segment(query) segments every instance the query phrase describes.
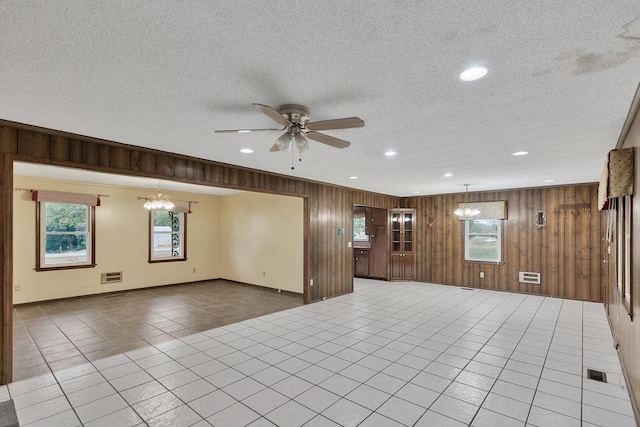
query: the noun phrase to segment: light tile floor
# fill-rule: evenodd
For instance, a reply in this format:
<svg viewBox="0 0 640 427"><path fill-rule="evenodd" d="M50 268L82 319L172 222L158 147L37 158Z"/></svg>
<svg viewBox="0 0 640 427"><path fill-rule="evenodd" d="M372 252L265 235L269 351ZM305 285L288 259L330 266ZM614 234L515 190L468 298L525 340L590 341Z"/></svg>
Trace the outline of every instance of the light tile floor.
<svg viewBox="0 0 640 427"><path fill-rule="evenodd" d="M21 426L259 426L480 426L588 426L595 425L636 426L632 410L602 304L420 283L392 283L356 279L354 293L124 352L16 382L0 388L0 399L13 398ZM607 371L608 384L586 379L587 367Z"/></svg>

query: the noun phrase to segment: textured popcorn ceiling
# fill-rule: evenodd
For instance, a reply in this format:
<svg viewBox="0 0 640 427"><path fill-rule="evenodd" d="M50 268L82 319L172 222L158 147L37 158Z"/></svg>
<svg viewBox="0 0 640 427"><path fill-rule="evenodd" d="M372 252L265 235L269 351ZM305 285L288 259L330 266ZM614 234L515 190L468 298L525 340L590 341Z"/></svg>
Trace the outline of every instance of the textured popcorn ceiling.
<svg viewBox="0 0 640 427"><path fill-rule="evenodd" d="M470 191L598 181L607 151L614 148L640 77L640 7L637 1L568 1L548 2L498 1L213 1L2 1L0 8L0 119L15 121L393 195L432 194L464 191L463 183L471 183ZM287 102L307 105L314 121L359 115L366 123L365 128L325 132L353 143L342 151L313 142L293 172L288 154L268 152L280 133L214 134L215 129L273 127L274 123L251 106L252 101L276 107ZM484 63L492 69L485 79L472 83L458 81L457 74L468 65ZM256 150L250 156L238 152L243 146ZM528 156L512 157L511 152L529 150ZM382 154L391 148L399 153L390 159Z"/></svg>

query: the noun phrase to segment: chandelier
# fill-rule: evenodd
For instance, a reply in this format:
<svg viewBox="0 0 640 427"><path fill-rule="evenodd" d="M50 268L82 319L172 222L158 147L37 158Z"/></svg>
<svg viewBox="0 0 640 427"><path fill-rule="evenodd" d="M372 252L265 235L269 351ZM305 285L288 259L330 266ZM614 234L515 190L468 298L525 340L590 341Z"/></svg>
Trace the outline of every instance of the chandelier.
<svg viewBox="0 0 640 427"><path fill-rule="evenodd" d="M468 188L470 184L464 184L466 188L465 197L465 202L460 204L458 208L454 212L454 214L462 218L468 218L473 217L479 214L481 211L468 203Z"/></svg>
<svg viewBox="0 0 640 427"><path fill-rule="evenodd" d="M163 194L160 189L160 182L159 182L157 195L152 194L146 197L143 207L149 210L162 210L160 209L168 210L172 209L176 206L171 200L170 196Z"/></svg>

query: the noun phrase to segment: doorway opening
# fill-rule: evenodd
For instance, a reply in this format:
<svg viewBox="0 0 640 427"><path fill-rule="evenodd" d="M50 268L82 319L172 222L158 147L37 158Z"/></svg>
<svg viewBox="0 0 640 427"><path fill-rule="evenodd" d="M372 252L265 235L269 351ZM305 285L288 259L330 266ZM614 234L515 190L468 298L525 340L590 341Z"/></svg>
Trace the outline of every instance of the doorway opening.
<svg viewBox="0 0 640 427"><path fill-rule="evenodd" d="M190 202L190 212L186 214L186 259L173 262L151 263L148 258L150 243L149 213L143 208L144 197L158 188L158 179L109 174L14 161L13 228L13 303L17 304L14 317L14 381L41 373L76 366L102 357L160 343L249 318L301 305L308 290L305 285L307 216L307 200L303 197L210 187L162 180L162 190L176 202ZM36 241L36 207L30 189L101 195L101 205L96 207L95 232L95 267L52 271L35 271ZM122 282L101 284L101 272L122 272ZM66 256L69 248L61 248Z"/></svg>
<svg viewBox="0 0 640 427"><path fill-rule="evenodd" d="M389 262L389 228L388 211L384 208L373 207L358 205L354 205L353 210L353 259L354 265L353 269L355 277L388 280Z"/></svg>

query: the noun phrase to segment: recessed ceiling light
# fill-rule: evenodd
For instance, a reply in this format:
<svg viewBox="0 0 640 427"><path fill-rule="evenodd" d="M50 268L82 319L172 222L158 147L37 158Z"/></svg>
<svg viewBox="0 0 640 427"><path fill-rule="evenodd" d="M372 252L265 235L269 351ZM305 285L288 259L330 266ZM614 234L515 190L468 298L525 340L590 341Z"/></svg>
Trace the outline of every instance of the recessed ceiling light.
<svg viewBox="0 0 640 427"><path fill-rule="evenodd" d="M482 78L488 74L489 68L486 66L475 66L466 69L459 74L459 78L463 81L474 81Z"/></svg>
<svg viewBox="0 0 640 427"><path fill-rule="evenodd" d="M419 192L421 191L415 191L412 193L417 194L421 193Z"/></svg>
<svg viewBox="0 0 640 427"><path fill-rule="evenodd" d="M385 152L384 154L389 157L394 156L398 153L395 151L390 150L390 151Z"/></svg>
<svg viewBox="0 0 640 427"><path fill-rule="evenodd" d="M511 154L514 156L521 156L529 154L528 151L518 151Z"/></svg>
<svg viewBox="0 0 640 427"><path fill-rule="evenodd" d="M448 178L453 176L455 174L451 173L446 173L445 172L444 177Z"/></svg>
<svg viewBox="0 0 640 427"><path fill-rule="evenodd" d="M249 133L252 131L248 129L243 129L245 130L238 130L238 133Z"/></svg>
<svg viewBox="0 0 640 427"><path fill-rule="evenodd" d="M244 148L240 149L240 152L246 154L254 153L253 152L253 150L249 148Z"/></svg>
<svg viewBox="0 0 640 427"><path fill-rule="evenodd" d="M548 179L543 182L548 183L552 183L556 181L553 179Z"/></svg>
<svg viewBox="0 0 640 427"><path fill-rule="evenodd" d="M358 176L351 176L348 178L353 180L358 179Z"/></svg>

